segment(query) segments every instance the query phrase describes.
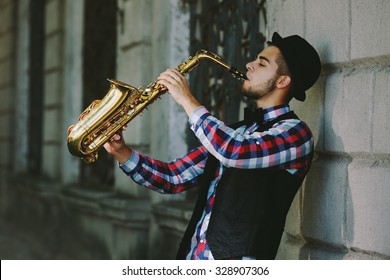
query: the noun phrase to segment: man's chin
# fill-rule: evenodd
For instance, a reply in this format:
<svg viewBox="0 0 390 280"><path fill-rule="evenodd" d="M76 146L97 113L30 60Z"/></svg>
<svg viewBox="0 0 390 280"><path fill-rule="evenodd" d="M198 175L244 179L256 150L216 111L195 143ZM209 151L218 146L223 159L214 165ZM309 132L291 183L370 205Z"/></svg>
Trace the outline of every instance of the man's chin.
<svg viewBox="0 0 390 280"><path fill-rule="evenodd" d="M245 82L244 82L241 87L241 93L244 97L245 96L249 97L251 94L251 89L247 86L245 84Z"/></svg>
<svg viewBox="0 0 390 280"><path fill-rule="evenodd" d="M258 94L257 94L249 89L247 89L243 87L241 89L241 93L242 95L251 99L255 100L259 99L259 98Z"/></svg>

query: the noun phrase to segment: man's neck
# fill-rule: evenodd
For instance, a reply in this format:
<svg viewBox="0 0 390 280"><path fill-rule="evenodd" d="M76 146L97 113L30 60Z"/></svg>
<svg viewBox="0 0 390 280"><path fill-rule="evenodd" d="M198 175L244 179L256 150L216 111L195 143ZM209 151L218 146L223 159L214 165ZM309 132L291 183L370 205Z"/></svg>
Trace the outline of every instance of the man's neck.
<svg viewBox="0 0 390 280"><path fill-rule="evenodd" d="M257 108L261 108L265 109L281 105L288 105L290 101L288 98L286 90L282 89L275 88L275 89L264 96L256 100L256 104Z"/></svg>
<svg viewBox="0 0 390 280"><path fill-rule="evenodd" d="M261 108L265 109L281 105L288 105L288 102L262 102L262 100L257 100L256 103L257 108Z"/></svg>
<svg viewBox="0 0 390 280"><path fill-rule="evenodd" d="M256 104L258 108L262 108L265 109L281 105L288 105L289 101L287 99L286 101L285 95L281 95L281 94L276 92L272 92L272 93L262 97L256 100Z"/></svg>

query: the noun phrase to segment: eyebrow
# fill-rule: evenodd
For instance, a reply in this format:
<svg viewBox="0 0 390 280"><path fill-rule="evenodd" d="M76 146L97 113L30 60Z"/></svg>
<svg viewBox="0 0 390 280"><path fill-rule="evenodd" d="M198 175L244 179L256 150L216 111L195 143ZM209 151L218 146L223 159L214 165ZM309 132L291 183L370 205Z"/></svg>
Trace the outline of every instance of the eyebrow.
<svg viewBox="0 0 390 280"><path fill-rule="evenodd" d="M258 59L268 61L266 62L270 63L269 59L263 56L260 55L259 54Z"/></svg>

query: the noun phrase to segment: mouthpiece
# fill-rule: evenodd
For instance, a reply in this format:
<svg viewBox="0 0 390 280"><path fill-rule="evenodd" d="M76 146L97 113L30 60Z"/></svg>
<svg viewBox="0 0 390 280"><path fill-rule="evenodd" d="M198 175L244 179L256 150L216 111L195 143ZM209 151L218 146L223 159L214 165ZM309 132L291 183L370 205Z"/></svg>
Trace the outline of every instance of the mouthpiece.
<svg viewBox="0 0 390 280"><path fill-rule="evenodd" d="M246 75L245 75L236 69L235 67L231 66L229 70L233 75L234 76L239 79L246 80L247 80L247 79Z"/></svg>

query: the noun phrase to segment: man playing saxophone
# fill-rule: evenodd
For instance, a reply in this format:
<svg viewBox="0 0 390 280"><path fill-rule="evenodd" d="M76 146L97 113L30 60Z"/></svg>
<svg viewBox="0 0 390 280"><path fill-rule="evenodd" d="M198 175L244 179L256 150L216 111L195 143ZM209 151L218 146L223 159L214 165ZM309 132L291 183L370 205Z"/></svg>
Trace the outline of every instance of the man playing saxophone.
<svg viewBox="0 0 390 280"><path fill-rule="evenodd" d="M141 155L127 146L120 134L116 134L110 142L105 143L104 147L119 163L122 170L139 184L161 193L179 193L195 186L199 186L199 196L193 214L178 251L177 259L274 259L276 255L284 228L286 216L295 195L310 168L314 147L313 137L309 127L290 110L289 103L293 98L304 102L306 95L305 91L314 85L320 74L321 64L316 50L305 40L297 35L282 38L276 31L267 47L252 61L247 64L246 80L242 84L242 93L255 100L258 109L254 112L245 111L245 120L230 126L212 116L193 96L186 78L174 69L168 69L158 77L157 82L166 87L171 96L187 113L192 130L202 145L172 162L166 163Z"/></svg>

